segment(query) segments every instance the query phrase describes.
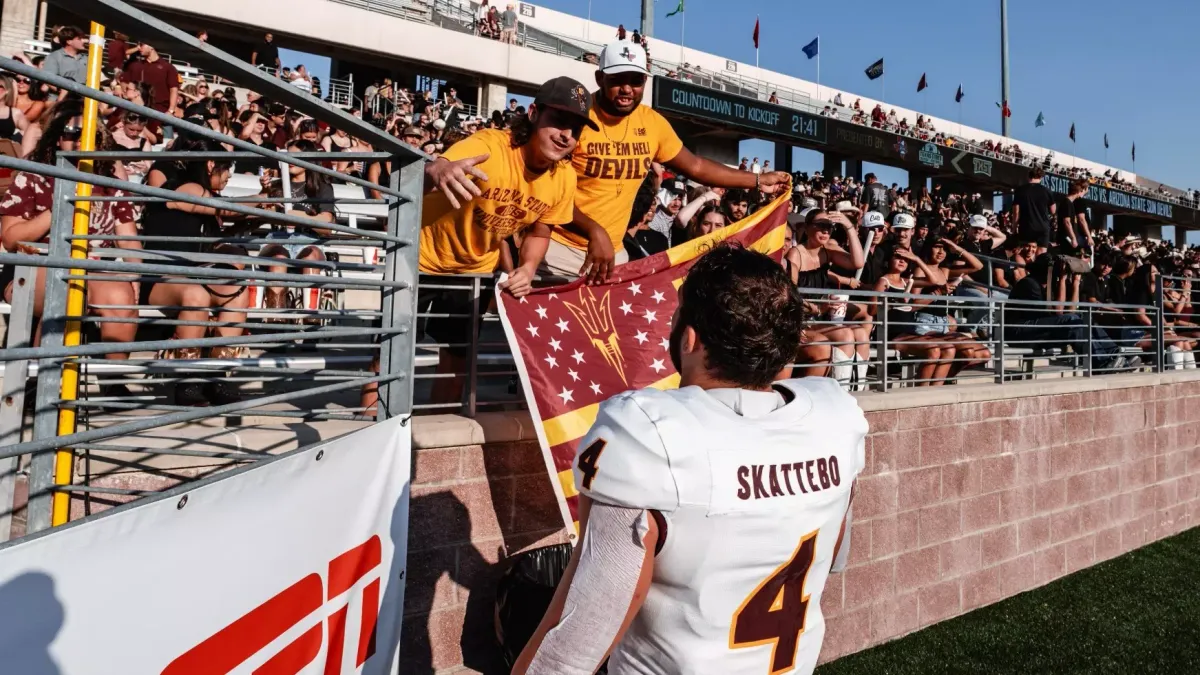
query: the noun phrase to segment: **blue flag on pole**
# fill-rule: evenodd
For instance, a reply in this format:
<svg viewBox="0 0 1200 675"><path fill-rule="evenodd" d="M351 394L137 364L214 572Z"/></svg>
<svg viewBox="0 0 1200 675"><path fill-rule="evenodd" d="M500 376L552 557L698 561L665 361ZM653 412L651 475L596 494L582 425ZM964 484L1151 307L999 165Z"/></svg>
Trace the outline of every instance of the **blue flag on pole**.
<svg viewBox="0 0 1200 675"><path fill-rule="evenodd" d="M814 39L801 49L807 57L810 60L818 55L819 51L819 37Z"/></svg>
<svg viewBox="0 0 1200 675"><path fill-rule="evenodd" d="M1040 127L1045 126L1046 122L1043 112L1042 114L1040 111L1035 121L1035 127Z"/></svg>

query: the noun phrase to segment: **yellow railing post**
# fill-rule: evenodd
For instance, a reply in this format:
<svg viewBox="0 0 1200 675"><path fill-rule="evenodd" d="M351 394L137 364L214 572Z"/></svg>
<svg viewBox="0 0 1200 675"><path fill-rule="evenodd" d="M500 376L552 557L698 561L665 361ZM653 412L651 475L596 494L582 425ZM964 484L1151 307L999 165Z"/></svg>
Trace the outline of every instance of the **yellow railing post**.
<svg viewBox="0 0 1200 675"><path fill-rule="evenodd" d="M105 27L92 21L89 41L86 85L93 89L100 89ZM84 98L81 134L78 149L85 152L95 150L99 113L96 99ZM85 281L73 278L67 284L66 317L81 317L85 310ZM56 486L72 484L74 452L70 449L60 448L56 453L53 482ZM79 383L79 368L77 362L69 360L64 362L61 380L61 400L72 401L77 400ZM70 494L57 490L52 497L52 526L64 525L69 519ZM89 234L91 202L81 201L74 204L73 236L80 237ZM59 410L58 436L73 434L76 429L76 409L65 407ZM79 319L69 319L66 324L63 338L65 347L78 346L81 341L81 325ZM86 259L89 241L74 239L71 246L71 258ZM93 188L92 184L80 182L77 187L76 196L91 197ZM78 170L89 173L94 171L93 159L83 159L78 162ZM69 275L78 276L84 274L83 270L71 269Z"/></svg>

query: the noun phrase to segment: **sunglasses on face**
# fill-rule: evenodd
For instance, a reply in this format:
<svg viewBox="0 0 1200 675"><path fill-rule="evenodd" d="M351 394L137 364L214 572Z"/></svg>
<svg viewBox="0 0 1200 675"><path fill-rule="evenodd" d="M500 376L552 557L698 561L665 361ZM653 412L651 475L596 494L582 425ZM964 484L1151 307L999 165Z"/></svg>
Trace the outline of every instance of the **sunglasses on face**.
<svg viewBox="0 0 1200 675"><path fill-rule="evenodd" d="M31 79L22 77L15 80L17 84L31 84Z"/></svg>
<svg viewBox="0 0 1200 675"><path fill-rule="evenodd" d="M644 86L647 80L647 76L639 73L620 73L608 76L608 84L616 86L628 85L634 87Z"/></svg>
<svg viewBox="0 0 1200 675"><path fill-rule="evenodd" d="M812 227L821 230L831 230L833 226L832 221L826 220L819 220L812 223Z"/></svg>
<svg viewBox="0 0 1200 675"><path fill-rule="evenodd" d="M82 127L68 126L63 128L62 139L74 141L79 139L82 134Z"/></svg>

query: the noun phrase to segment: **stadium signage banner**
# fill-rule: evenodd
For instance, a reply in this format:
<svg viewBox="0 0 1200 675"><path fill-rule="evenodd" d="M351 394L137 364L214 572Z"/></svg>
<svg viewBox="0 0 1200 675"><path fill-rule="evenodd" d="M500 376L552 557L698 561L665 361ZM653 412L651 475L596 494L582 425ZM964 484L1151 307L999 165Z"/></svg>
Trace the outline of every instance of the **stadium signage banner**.
<svg viewBox="0 0 1200 675"><path fill-rule="evenodd" d="M1161 218L1174 220L1174 213L1175 205L1158 200L1131 194L1117 189L1095 185L1091 185L1084 199L1095 203L1120 209L1134 211ZM1053 192L1064 194L1068 193L1070 178L1056 175L1048 175L1043 178L1042 183Z"/></svg>
<svg viewBox="0 0 1200 675"><path fill-rule="evenodd" d="M824 144L827 136L827 120L822 117L750 98L711 89L669 78L657 77L653 87L654 109L750 129L787 140Z"/></svg>
<svg viewBox="0 0 1200 675"><path fill-rule="evenodd" d="M302 673L308 675L384 675L397 672L406 558L411 447L408 419L395 418L337 439L266 461L179 494L162 495L0 548L0 671L7 673L62 673L66 675L244 673Z"/></svg>

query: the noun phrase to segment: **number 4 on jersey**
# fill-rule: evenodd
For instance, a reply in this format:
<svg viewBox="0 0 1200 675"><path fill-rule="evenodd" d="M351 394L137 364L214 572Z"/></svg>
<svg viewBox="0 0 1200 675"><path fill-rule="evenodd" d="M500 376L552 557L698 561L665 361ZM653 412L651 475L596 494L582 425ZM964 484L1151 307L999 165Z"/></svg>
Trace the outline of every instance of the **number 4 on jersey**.
<svg viewBox="0 0 1200 675"><path fill-rule="evenodd" d="M776 570L753 590L733 615L729 638L731 650L772 644L770 675L784 672L794 667L801 635L804 631L809 598L804 589L805 580L814 558L818 531L813 531L802 538L791 559Z"/></svg>
<svg viewBox="0 0 1200 675"><path fill-rule="evenodd" d="M606 446L606 441L602 439L598 439L580 453L578 460L578 465L582 475L582 488L591 490L590 489L598 470L598 461L601 454Z"/></svg>

